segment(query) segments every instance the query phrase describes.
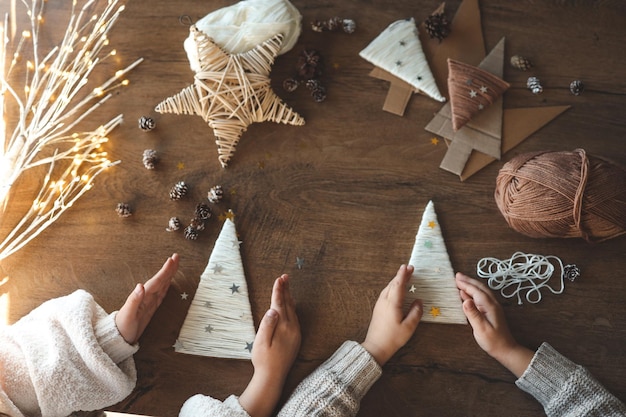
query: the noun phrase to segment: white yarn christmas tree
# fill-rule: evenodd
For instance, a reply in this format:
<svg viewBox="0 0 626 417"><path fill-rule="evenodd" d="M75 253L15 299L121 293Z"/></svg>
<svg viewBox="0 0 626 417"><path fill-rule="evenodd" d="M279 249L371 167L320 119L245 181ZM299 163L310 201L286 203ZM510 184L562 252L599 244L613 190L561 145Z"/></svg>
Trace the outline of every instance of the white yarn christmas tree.
<svg viewBox="0 0 626 417"><path fill-rule="evenodd" d="M421 322L468 324L462 309L462 303L455 281L455 274L450 261L435 211L433 202L429 201L424 211L410 259L409 264L414 267L414 272L409 282L409 287L406 299L408 305L418 298L422 300L424 311Z"/></svg>
<svg viewBox="0 0 626 417"><path fill-rule="evenodd" d="M250 359L252 347L255 336L255 331L248 294L247 285L239 249L240 242L237 236L235 226L231 219L226 219L221 232L216 242L207 266L201 277L198 288L192 301L175 346L175 352L223 358Z"/></svg>
<svg viewBox="0 0 626 417"><path fill-rule="evenodd" d="M363 50L358 54L364 59L396 76L437 101L443 102L447 100L441 95L423 50L419 36L418 29L413 18L396 21L389 26Z"/></svg>

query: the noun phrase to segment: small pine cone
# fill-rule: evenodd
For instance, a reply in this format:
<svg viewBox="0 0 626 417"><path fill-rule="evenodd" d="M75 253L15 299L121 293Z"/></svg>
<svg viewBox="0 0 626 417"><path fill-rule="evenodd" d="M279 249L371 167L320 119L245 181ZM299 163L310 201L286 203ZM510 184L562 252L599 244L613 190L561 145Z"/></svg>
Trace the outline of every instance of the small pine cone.
<svg viewBox="0 0 626 417"><path fill-rule="evenodd" d="M313 90L317 89L322 88L321 81L320 81L317 79L309 79L311 80L307 80L305 84L308 89L312 91Z"/></svg>
<svg viewBox="0 0 626 417"><path fill-rule="evenodd" d="M313 78L318 78L322 73L323 62L322 58L320 54L317 50L313 49L304 49L301 53L298 58L297 65L296 63L297 74L299 78L306 80Z"/></svg>
<svg viewBox="0 0 626 417"><path fill-rule="evenodd" d="M583 92L585 88L583 82L579 80L573 80L570 85L570 89L571 93L577 96L579 95Z"/></svg>
<svg viewBox="0 0 626 417"><path fill-rule="evenodd" d="M131 216L132 214L129 204L125 203L118 203L116 209L116 213L117 213L119 217L125 218Z"/></svg>
<svg viewBox="0 0 626 417"><path fill-rule="evenodd" d="M199 231L203 231L205 228L205 224L203 220L199 218L196 217L191 220L190 223L189 227L193 227L194 228L199 232Z"/></svg>
<svg viewBox="0 0 626 417"><path fill-rule="evenodd" d="M223 190L221 185L216 185L209 190L207 197L210 203L214 203L212 204L218 203L222 200L223 196Z"/></svg>
<svg viewBox="0 0 626 417"><path fill-rule="evenodd" d="M325 21L317 20L313 20L315 21L311 22L311 29L316 32L322 32L326 30L327 25Z"/></svg>
<svg viewBox="0 0 626 417"><path fill-rule="evenodd" d="M198 237L199 233L197 229L191 225L188 225L184 230L184 237L189 240L196 240Z"/></svg>
<svg viewBox="0 0 626 417"><path fill-rule="evenodd" d="M143 116L139 118L138 123L140 129L144 131L149 131L153 130L156 126L156 123L154 119L148 116Z"/></svg>
<svg viewBox="0 0 626 417"><path fill-rule="evenodd" d="M539 94L543 92L543 88L540 83L540 80L536 77L532 76L528 78L527 83L527 88L529 88L533 94Z"/></svg>
<svg viewBox="0 0 626 417"><path fill-rule="evenodd" d="M209 206L203 203L200 203L196 206L195 213L196 218L203 220L209 219L212 215L212 212Z"/></svg>
<svg viewBox="0 0 626 417"><path fill-rule="evenodd" d="M352 19L343 19L342 25L344 33L351 34L356 30L356 22Z"/></svg>
<svg viewBox="0 0 626 417"><path fill-rule="evenodd" d="M179 230L181 226L180 220L176 217L171 217L168 222L168 226L166 229L167 232L175 231Z"/></svg>
<svg viewBox="0 0 626 417"><path fill-rule="evenodd" d="M527 71L533 67L533 65L531 61L524 57L519 55L514 55L510 58L510 62L511 66L515 68L523 71Z"/></svg>
<svg viewBox="0 0 626 417"><path fill-rule="evenodd" d="M283 82L283 89L288 92L292 92L296 90L298 88L299 84L299 83L295 78L291 77L286 79Z"/></svg>
<svg viewBox="0 0 626 417"><path fill-rule="evenodd" d="M311 95L314 101L319 103L324 101L327 97L325 88L320 86L319 88L314 89L311 93Z"/></svg>
<svg viewBox="0 0 626 417"><path fill-rule="evenodd" d="M184 181L179 181L174 185L170 191L169 195L170 199L174 200L178 200L180 199L187 194L188 190L188 187Z"/></svg>
<svg viewBox="0 0 626 417"><path fill-rule="evenodd" d="M146 149L143 153L143 163L146 169L151 170L153 170L158 160L157 153L155 150L150 149Z"/></svg>
<svg viewBox="0 0 626 417"><path fill-rule="evenodd" d="M426 31L431 39L437 38L440 42L450 34L450 23L444 13L443 11L439 13L435 13L429 16L424 22Z"/></svg>

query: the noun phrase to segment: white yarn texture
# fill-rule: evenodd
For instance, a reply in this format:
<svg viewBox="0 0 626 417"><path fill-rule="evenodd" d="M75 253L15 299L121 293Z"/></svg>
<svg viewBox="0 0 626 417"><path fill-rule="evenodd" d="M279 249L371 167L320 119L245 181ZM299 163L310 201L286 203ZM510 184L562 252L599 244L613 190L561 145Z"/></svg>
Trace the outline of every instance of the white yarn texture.
<svg viewBox="0 0 626 417"><path fill-rule="evenodd" d="M250 347L255 337L255 332L244 271L239 250L239 243L234 223L227 219L217 240L207 266L201 277L198 288L192 301L175 346L175 352L223 358L251 359ZM236 291L230 290L233 285L238 287Z"/></svg>
<svg viewBox="0 0 626 417"><path fill-rule="evenodd" d="M434 207L433 201L429 201L424 211L410 259L409 264L414 267L414 272L409 282L409 289L405 302L410 303L415 299L422 299L424 311L421 321L426 322L440 323L467 324L467 320L462 308L462 304L455 280L455 274L451 264ZM415 287L413 292L411 287Z"/></svg>
<svg viewBox="0 0 626 417"><path fill-rule="evenodd" d="M246 52L252 49L278 34L283 34L283 42L278 55L285 53L293 48L296 43L301 32L301 21L302 17L297 9L287 0L245 0L230 6L222 8L210 13L195 23L196 28L212 38L214 42L229 54L238 54ZM192 34L184 42L184 48L187 54L191 69L195 72L200 72L200 65L197 51L198 49Z"/></svg>
<svg viewBox="0 0 626 417"><path fill-rule="evenodd" d="M411 18L394 22L389 26L363 50L359 54L362 58L394 75L438 101L445 103L446 99L440 93L422 47L415 20Z"/></svg>
<svg viewBox="0 0 626 417"><path fill-rule="evenodd" d="M535 254L528 254L518 251L513 254L511 258L505 260L501 260L491 257L480 259L477 265L477 276L488 280L488 286L494 290L499 290L503 297L508 298L518 297L518 304L522 304L522 296L528 302L534 304L542 300L541 289L546 289L555 294L561 294L564 289L564 282L565 268L560 258L551 255L547 256ZM549 282L555 270L554 261L560 268L560 273L557 281L558 287L553 289Z"/></svg>

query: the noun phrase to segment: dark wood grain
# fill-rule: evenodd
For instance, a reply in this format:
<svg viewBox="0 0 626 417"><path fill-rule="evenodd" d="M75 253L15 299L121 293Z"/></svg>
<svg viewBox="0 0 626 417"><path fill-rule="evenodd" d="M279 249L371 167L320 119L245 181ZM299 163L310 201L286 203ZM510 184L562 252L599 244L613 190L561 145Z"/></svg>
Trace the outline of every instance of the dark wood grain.
<svg viewBox="0 0 626 417"><path fill-rule="evenodd" d="M195 20L231 1L131 0L110 36L120 62L105 65L94 77L102 77L141 56L146 60L130 74L131 86L119 91L92 119L101 121L123 112L126 122L113 133L106 150L123 163L99 177L94 188L58 221L24 249L1 263L1 271L10 278L0 291L9 295L8 321L13 322L44 301L84 287L109 311L118 309L136 282L147 280L173 251L181 254L181 266L168 295L142 339L136 359L139 375L136 391L114 410L159 416L176 415L185 399L199 392L222 399L242 391L252 373L251 363L175 354L172 348L192 298L181 300L180 292L194 293L221 226L215 218L195 243L164 230L173 215L186 221L211 186L221 183L228 192L215 214L234 209L256 325L267 308L273 279L281 273L290 273L302 324L303 344L282 398L346 339L363 339L376 297L400 264L408 260L424 206L433 199L454 268L474 274L477 260L488 255L504 259L516 251L554 255L581 268L584 275L560 296L547 295L540 304L517 306L514 301L502 300L515 337L533 349L546 340L571 359L585 366L620 399L626 400L626 280L623 273L626 242L623 237L592 246L581 240L530 239L510 230L493 201L495 178L501 165L515 155L526 151L583 149L626 164L626 80L625 76L626 8L621 1L525 1L481 0L482 23L487 51L505 35L507 58L516 53L532 58L546 91L535 97L524 87L528 75L505 65L505 79L513 85L504 98L505 108L568 104L573 107L498 161L465 182L438 168L446 146L430 144L431 135L423 129L441 104L422 96L412 96L403 118L381 111L388 84L367 76L372 67L357 54L393 20L409 17L421 21L438 6L439 1L293 1L303 15L304 29L296 48L277 59L272 74L274 90L308 120L302 128L269 123L253 125L245 132L229 168L220 168L211 129L198 117L154 114L154 105L193 82L182 44L189 30L178 22L182 14ZM469 326L422 324L413 338L385 367L384 375L365 398L359 416L537 416L543 411L537 402L514 386L514 377L480 350L473 340ZM296 56L305 47L319 48L326 60L327 101L315 104L304 88L286 94L281 81L292 74ZM308 29L309 21L336 15L355 19L359 29L353 34L317 34ZM33 199L26 192L37 183L37 175L26 175L13 194L11 214L27 207ZM169 188L180 179L190 184L190 197L176 203L168 199ZM155 171L146 171L140 160L146 148L157 149L162 160ZM69 2L50 0L46 5L53 19L64 19ZM142 114L155 116L158 128L146 134L135 125ZM117 217L114 210L119 201L130 202L135 214L126 220ZM44 34L57 41L63 26L48 18ZM575 98L567 88L573 79L583 79L587 90ZM15 216L9 215L0 223L0 231L4 236ZM461 1L445 2L451 14ZM296 267L296 256L306 260L302 269Z"/></svg>

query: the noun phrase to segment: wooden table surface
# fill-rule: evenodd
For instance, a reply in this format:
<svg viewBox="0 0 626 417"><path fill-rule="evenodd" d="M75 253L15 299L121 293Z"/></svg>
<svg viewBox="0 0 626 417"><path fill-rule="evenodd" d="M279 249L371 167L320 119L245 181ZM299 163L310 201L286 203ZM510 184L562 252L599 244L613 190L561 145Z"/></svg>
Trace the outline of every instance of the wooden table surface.
<svg viewBox="0 0 626 417"><path fill-rule="evenodd" d="M275 92L307 119L304 127L266 123L252 125L243 135L229 168L220 168L212 131L200 117L155 114L154 105L191 83L193 78L182 44L189 31L178 19L185 14L194 21L232 1L132 0L109 36L119 62L104 65L95 76L103 77L143 56L144 62L129 74L130 86L121 90L89 120L95 125L123 112L126 122L112 133L107 152L122 163L99 177L94 188L30 245L1 263L1 272L10 279L0 289L8 301L7 320L12 323L44 301L84 287L108 312L119 308L136 283L146 281L173 251L181 254L181 265L167 297L143 337L136 360L139 376L135 391L112 410L159 416L175 416L185 399L199 392L221 399L243 390L253 372L250 362L175 354L173 346L222 224L214 217L196 242L185 240L181 234L164 231L171 215L187 219L212 185L222 184L227 196L215 211L234 210L256 326L268 306L272 282L280 273L290 273L302 328L303 344L287 383L283 398L346 339L362 341L378 294L400 265L408 261L424 207L433 199L454 269L474 275L478 259L489 256L505 259L517 251L557 256L580 267L583 276L574 283L567 282L564 295L547 294L539 304L518 306L515 301L502 299L512 331L519 340L533 349L546 340L572 360L586 366L608 389L626 401L626 280L624 276L626 241L624 237L593 245L578 239L531 239L509 228L494 203L495 177L505 161L524 151L581 149L626 164L626 76L626 7L621 1L527 1L479 0L486 50L506 36L506 58L517 53L531 58L546 90L536 97L525 86L528 74L505 65L504 77L512 86L503 99L505 108L571 104L572 108L465 183L438 167L446 151L443 141L434 146L425 126L442 104L423 96L413 95L403 117L381 111L389 84L367 76L372 67L357 54L394 20L413 17L420 23L440 4L438 0L355 1L343 2L294 0L303 17L303 33L294 49L276 60L271 76ZM359 416L537 416L543 411L537 402L514 386L514 377L476 346L469 326L422 323L409 343L385 366L383 376L365 397ZM305 47L317 48L326 60L327 101L315 103L304 88L287 94L281 81L292 74L297 55ZM308 22L336 15L354 19L358 26L354 34L312 32ZM63 1L47 1L49 17L41 36L58 40L65 26L55 22L68 14ZM168 190L180 179L190 184L190 196L178 202L169 201ZM33 198L20 188L12 195L12 213L28 207ZM162 161L152 172L142 166L142 151L157 149ZM136 120L143 115L155 116L157 127L152 133L139 131ZM119 219L114 208L121 201L130 203L135 215ZM574 97L567 88L574 78L584 80L586 91ZM449 17L459 8L460 0L446 2ZM2 237L9 231L11 214L0 225ZM26 189L38 179L28 175L21 185ZM305 261L299 270L296 257Z"/></svg>

